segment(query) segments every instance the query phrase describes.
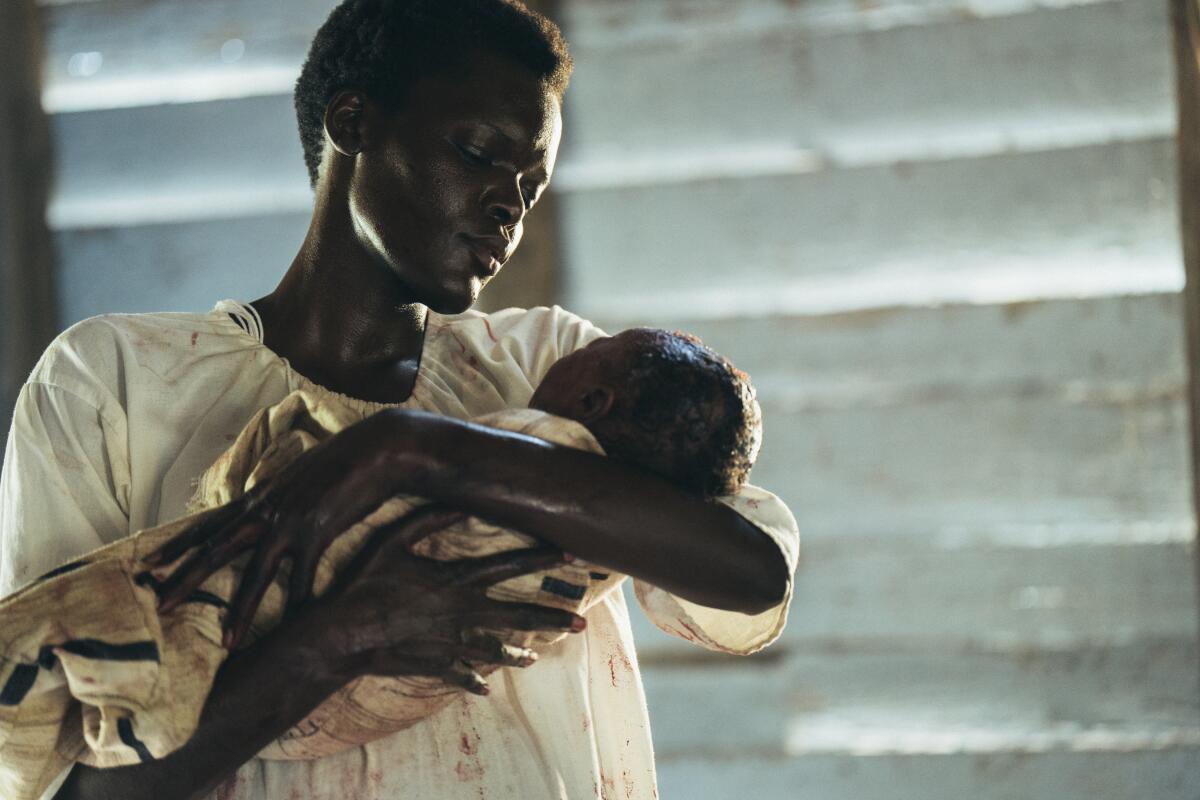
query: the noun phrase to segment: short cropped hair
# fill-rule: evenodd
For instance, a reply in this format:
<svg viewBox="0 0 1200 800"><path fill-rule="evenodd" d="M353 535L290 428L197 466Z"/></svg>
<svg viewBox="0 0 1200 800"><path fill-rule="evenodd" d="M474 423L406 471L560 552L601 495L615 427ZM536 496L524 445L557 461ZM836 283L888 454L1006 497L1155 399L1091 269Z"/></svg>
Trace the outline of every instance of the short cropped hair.
<svg viewBox="0 0 1200 800"><path fill-rule="evenodd" d="M557 25L515 0L345 0L335 8L315 36L295 87L294 98L300 136L311 184L315 187L324 145L324 116L328 103L339 90L358 87L387 109L399 110L409 87L415 80L465 67L481 51L503 56L528 69L561 99L573 68L565 41Z"/></svg>
<svg viewBox="0 0 1200 800"><path fill-rule="evenodd" d="M691 335L645 328L626 333L635 337L636 345L625 363L617 367L619 391L605 425L595 434L609 456L640 465L694 494L708 498L736 493L748 479L761 443L762 429L761 411L748 376Z"/></svg>

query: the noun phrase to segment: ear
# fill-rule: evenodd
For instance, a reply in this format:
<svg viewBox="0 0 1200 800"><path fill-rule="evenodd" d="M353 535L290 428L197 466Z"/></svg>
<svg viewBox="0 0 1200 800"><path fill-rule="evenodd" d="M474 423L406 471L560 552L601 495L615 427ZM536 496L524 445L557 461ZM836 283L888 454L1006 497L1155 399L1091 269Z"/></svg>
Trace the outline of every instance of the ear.
<svg viewBox="0 0 1200 800"><path fill-rule="evenodd" d="M361 152L364 142L366 107L367 101L364 93L359 90L347 89L337 92L327 106L324 119L325 132L335 150L344 156L353 156Z"/></svg>
<svg viewBox="0 0 1200 800"><path fill-rule="evenodd" d="M579 422L585 425L596 421L607 415L612 409L615 398L614 392L607 387L600 386L590 389L576 400L577 414L574 418Z"/></svg>

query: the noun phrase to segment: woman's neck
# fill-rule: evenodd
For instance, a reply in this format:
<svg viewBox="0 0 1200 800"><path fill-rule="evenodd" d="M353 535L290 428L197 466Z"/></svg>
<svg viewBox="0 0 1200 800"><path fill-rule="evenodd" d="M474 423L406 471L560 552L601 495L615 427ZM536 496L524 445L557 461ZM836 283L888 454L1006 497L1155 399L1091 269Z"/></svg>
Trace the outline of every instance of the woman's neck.
<svg viewBox="0 0 1200 800"><path fill-rule="evenodd" d="M318 227L319 213L297 256L275 291L252 303L263 319L264 343L305 376L326 387L351 396L383 402L401 402L410 396L419 367L429 309L397 294L397 282L385 269L369 261L353 237Z"/></svg>

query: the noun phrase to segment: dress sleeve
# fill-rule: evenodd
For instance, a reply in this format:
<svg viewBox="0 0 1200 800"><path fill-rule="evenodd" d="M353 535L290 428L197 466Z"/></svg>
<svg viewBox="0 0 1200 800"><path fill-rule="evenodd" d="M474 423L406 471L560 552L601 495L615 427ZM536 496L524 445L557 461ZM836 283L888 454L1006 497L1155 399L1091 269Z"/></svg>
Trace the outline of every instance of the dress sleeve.
<svg viewBox="0 0 1200 800"><path fill-rule="evenodd" d="M490 340L507 354L519 368L531 389L539 384L551 365L564 356L607 334L589 321L556 305L526 309L507 309L490 314L462 319L471 326L468 333L481 343Z"/></svg>
<svg viewBox="0 0 1200 800"><path fill-rule="evenodd" d="M129 472L124 415L101 414L98 401L85 399L86 385L74 392L45 382L32 381L24 386L17 399L0 475L0 598L58 566L128 534ZM68 765L55 776L42 775L37 783L50 779L41 796L45 800L57 792L71 769Z"/></svg>
<svg viewBox="0 0 1200 800"><path fill-rule="evenodd" d="M4 596L55 567L128 534L129 471L124 418L114 419L111 411L102 415L96 404L76 393L48 383L30 382L22 389L16 404L0 479L0 596Z"/></svg>
<svg viewBox="0 0 1200 800"><path fill-rule="evenodd" d="M793 591L793 578L798 559L799 537L797 524L789 509L778 497L758 487L747 485L738 494L715 499L738 513L761 530L776 543L785 559L788 569L788 582L783 600L773 608L755 615L710 608L691 602L640 580L633 581L636 598L648 617L663 631L712 650L739 655L748 655L764 648L776 640L784 628Z"/></svg>

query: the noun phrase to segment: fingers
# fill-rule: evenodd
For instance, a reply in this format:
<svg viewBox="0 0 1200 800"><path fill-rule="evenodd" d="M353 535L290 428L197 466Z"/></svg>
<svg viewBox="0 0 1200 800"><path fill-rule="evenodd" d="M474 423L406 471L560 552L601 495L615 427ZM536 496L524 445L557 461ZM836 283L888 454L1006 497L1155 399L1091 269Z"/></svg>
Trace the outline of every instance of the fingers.
<svg viewBox="0 0 1200 800"><path fill-rule="evenodd" d="M467 515L430 504L417 509L389 524L382 526L373 532L342 576L343 586L362 574L388 568L395 556L407 557L411 556L409 541L418 541L441 529L464 519ZM393 553L391 548L397 546L404 548L402 553Z"/></svg>
<svg viewBox="0 0 1200 800"><path fill-rule="evenodd" d="M491 585L515 577L547 569L562 563L562 552L554 548L542 547L506 552L481 558L463 559L450 563L448 567L454 582L460 585Z"/></svg>
<svg viewBox="0 0 1200 800"><path fill-rule="evenodd" d="M389 525L381 527L374 536L399 537L409 550L420 541L450 525L460 522L468 516L464 513L438 504L431 503L416 509Z"/></svg>
<svg viewBox="0 0 1200 800"><path fill-rule="evenodd" d="M485 696L490 693L490 688L484 678L475 670L460 659L454 657L413 655L413 653L425 651L430 648L417 645L406 648L398 652L390 649L377 651L368 668L367 674L380 675L417 675L438 678L450 685L457 686L477 695Z"/></svg>
<svg viewBox="0 0 1200 800"><path fill-rule="evenodd" d="M471 628L502 629L529 631L539 630L565 632L580 632L586 628L586 619L572 612L529 603L514 603L486 600L481 610L463 615L461 619L465 626Z"/></svg>
<svg viewBox="0 0 1200 800"><path fill-rule="evenodd" d="M476 695L487 696L490 692L490 688L484 678L472 668L460 660L456 660L439 676L449 684L459 686Z"/></svg>
<svg viewBox="0 0 1200 800"><path fill-rule="evenodd" d="M235 522L233 528L227 528L199 544L193 553L162 583L159 593L160 600L159 605L160 611L169 611L181 602L215 572L253 544L266 530L266 523L256 519L243 519Z"/></svg>
<svg viewBox="0 0 1200 800"><path fill-rule="evenodd" d="M286 613L290 614L298 609L310 598L319 557L306 548L292 558L292 569L289 581L289 588L287 600Z"/></svg>
<svg viewBox="0 0 1200 800"><path fill-rule="evenodd" d="M495 636L476 631L463 632L463 643L459 650L460 657L465 660L502 666L527 667L536 662L538 657L534 650L508 645Z"/></svg>
<svg viewBox="0 0 1200 800"><path fill-rule="evenodd" d="M237 517L242 511L241 504L235 501L214 510L196 520L194 524L160 546L158 550L145 556L143 562L152 567L172 563L190 549L203 542L211 540L222 528Z"/></svg>
<svg viewBox="0 0 1200 800"><path fill-rule="evenodd" d="M264 549L258 549L249 563L231 605L225 621L225 631L222 644L228 650L235 649L248 631L254 616L262 599L277 571L280 557Z"/></svg>

